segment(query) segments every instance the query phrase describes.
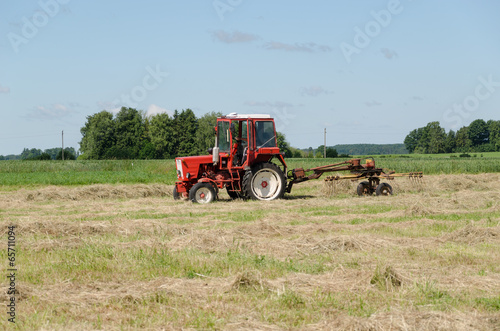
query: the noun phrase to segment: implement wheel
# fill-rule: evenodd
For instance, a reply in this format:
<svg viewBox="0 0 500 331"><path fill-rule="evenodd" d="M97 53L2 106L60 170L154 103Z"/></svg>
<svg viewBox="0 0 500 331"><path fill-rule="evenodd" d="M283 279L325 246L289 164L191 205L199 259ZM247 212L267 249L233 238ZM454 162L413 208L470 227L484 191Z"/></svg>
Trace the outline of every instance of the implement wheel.
<svg viewBox="0 0 500 331"><path fill-rule="evenodd" d="M357 187L357 192L358 196L368 196L373 194L373 191L368 181L362 181Z"/></svg>
<svg viewBox="0 0 500 331"><path fill-rule="evenodd" d="M377 186L376 191L376 195L378 196L382 195L387 196L392 195L392 186L387 183L381 183Z"/></svg>
<svg viewBox="0 0 500 331"><path fill-rule="evenodd" d="M214 188L212 184L204 182L201 182L194 185L189 192L189 198L192 202L199 203L208 203L212 202L215 198L216 197L216 193Z"/></svg>
<svg viewBox="0 0 500 331"><path fill-rule="evenodd" d="M277 166L274 163L261 163L255 166L250 170L245 173L243 180L243 189L246 196L252 199L265 200L272 200L283 197L286 187L286 179L282 170Z"/></svg>

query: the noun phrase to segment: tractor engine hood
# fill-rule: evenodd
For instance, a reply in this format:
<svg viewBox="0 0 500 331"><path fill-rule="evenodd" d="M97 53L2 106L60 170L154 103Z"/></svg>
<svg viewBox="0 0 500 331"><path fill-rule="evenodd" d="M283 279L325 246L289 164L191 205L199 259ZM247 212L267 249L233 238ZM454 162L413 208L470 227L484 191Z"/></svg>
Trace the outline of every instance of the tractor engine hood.
<svg viewBox="0 0 500 331"><path fill-rule="evenodd" d="M205 155L203 156L197 156L179 157L175 159L176 162L177 176L179 180L189 180L193 178L198 178L199 171L200 169L200 165L205 165L213 163L212 159L212 155Z"/></svg>

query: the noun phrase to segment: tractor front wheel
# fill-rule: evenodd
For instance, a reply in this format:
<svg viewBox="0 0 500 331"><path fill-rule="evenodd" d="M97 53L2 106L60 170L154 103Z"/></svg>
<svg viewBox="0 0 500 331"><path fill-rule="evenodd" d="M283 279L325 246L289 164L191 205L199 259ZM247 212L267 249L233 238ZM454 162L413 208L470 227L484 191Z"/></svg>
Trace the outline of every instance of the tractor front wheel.
<svg viewBox="0 0 500 331"><path fill-rule="evenodd" d="M201 182L196 184L190 189L189 194L189 198L192 202L199 203L208 203L212 202L215 198L216 197L216 193L214 188L212 184L204 182Z"/></svg>
<svg viewBox="0 0 500 331"><path fill-rule="evenodd" d="M278 198L282 198L285 192L286 184L286 179L282 170L277 166L274 163L261 163L255 166L250 170L245 173L243 180L243 189L246 196L252 199L265 200L273 200Z"/></svg>
<svg viewBox="0 0 500 331"><path fill-rule="evenodd" d="M178 200L180 199L180 195L179 194L176 186L174 186L173 192L173 196L174 200Z"/></svg>

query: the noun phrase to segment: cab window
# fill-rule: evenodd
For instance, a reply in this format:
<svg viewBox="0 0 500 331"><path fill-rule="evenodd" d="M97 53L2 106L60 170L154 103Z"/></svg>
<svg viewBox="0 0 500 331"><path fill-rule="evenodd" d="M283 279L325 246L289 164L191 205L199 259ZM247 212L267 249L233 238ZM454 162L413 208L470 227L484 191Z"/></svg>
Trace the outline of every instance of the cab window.
<svg viewBox="0 0 500 331"><path fill-rule="evenodd" d="M274 128L274 125L272 121L256 121L255 124L256 148L267 147L276 147L276 140Z"/></svg>
<svg viewBox="0 0 500 331"><path fill-rule="evenodd" d="M230 150L231 145L230 130L230 122L228 121L219 121L218 124L217 135L218 133L218 140L217 138L218 143L219 151L224 152L229 152Z"/></svg>

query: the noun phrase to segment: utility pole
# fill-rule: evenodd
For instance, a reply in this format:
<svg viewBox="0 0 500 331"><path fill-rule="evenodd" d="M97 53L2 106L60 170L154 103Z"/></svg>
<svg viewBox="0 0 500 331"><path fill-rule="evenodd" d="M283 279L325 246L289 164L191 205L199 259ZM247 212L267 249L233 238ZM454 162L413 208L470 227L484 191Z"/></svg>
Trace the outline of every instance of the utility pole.
<svg viewBox="0 0 500 331"><path fill-rule="evenodd" d="M326 158L326 127L324 130L324 158Z"/></svg>
<svg viewBox="0 0 500 331"><path fill-rule="evenodd" d="M62 161L64 161L64 131L62 131Z"/></svg>

